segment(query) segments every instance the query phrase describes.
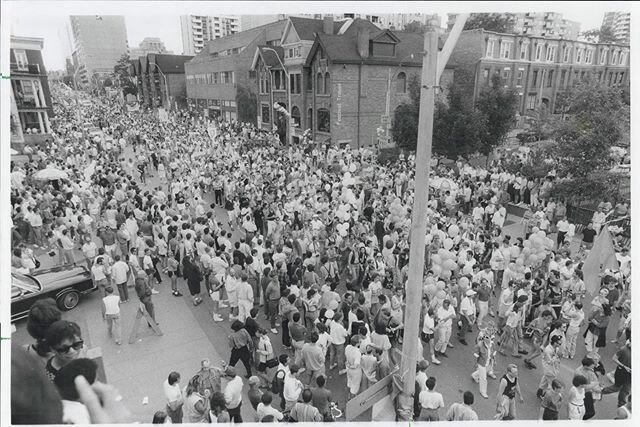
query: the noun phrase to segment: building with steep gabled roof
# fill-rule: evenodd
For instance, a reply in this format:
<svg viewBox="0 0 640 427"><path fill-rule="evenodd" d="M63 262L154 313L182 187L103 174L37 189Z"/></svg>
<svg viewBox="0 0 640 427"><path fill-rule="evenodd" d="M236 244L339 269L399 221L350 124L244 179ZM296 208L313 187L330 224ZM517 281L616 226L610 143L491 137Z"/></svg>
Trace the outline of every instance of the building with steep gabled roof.
<svg viewBox="0 0 640 427"><path fill-rule="evenodd" d="M135 78L138 89L138 96L141 104L151 108L163 106L169 109L179 106L186 107L186 90L185 63L191 60L194 56L184 55L156 54L151 53L131 61L130 74Z"/></svg>

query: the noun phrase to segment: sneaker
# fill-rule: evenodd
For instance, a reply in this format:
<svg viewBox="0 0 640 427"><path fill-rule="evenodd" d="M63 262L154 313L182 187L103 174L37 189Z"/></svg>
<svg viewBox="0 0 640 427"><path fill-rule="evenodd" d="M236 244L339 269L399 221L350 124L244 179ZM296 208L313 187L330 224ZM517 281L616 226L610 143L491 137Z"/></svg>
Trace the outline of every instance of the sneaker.
<svg viewBox="0 0 640 427"><path fill-rule="evenodd" d="M434 357L434 358L431 359L432 363L438 365L442 364L441 363L438 359Z"/></svg>
<svg viewBox="0 0 640 427"><path fill-rule="evenodd" d="M484 394L480 393L480 394L483 398L487 399L490 397L486 394Z"/></svg>
<svg viewBox="0 0 640 427"><path fill-rule="evenodd" d="M154 289L150 292L152 292L152 294L159 294L159 291L158 291Z"/></svg>
<svg viewBox="0 0 640 427"><path fill-rule="evenodd" d="M220 316L218 315L216 316L212 319L216 322L222 322L224 319Z"/></svg>
<svg viewBox="0 0 640 427"><path fill-rule="evenodd" d="M487 376L493 379L496 379L497 378L495 374L492 372L490 373L488 373Z"/></svg>
<svg viewBox="0 0 640 427"><path fill-rule="evenodd" d="M175 295L178 297L180 297L184 295L182 294L178 291L177 290Z"/></svg>
<svg viewBox="0 0 640 427"><path fill-rule="evenodd" d="M471 377L472 379L475 383L479 383L479 378L475 376L472 373Z"/></svg>
<svg viewBox="0 0 640 427"><path fill-rule="evenodd" d="M278 334L278 330L275 328L271 328L271 332L274 334Z"/></svg>
<svg viewBox="0 0 640 427"><path fill-rule="evenodd" d="M347 370L348 369L343 369L338 372L339 375L343 375L346 374Z"/></svg>
<svg viewBox="0 0 640 427"><path fill-rule="evenodd" d="M448 358L448 354L447 356L446 353L442 352L439 353L440 357L443 357Z"/></svg>
<svg viewBox="0 0 640 427"><path fill-rule="evenodd" d="M211 294L213 293L213 290L212 289L208 291L210 295Z"/></svg>
<svg viewBox="0 0 640 427"><path fill-rule="evenodd" d="M121 341L116 341L117 346L118 345L121 345L122 344Z"/></svg>
<svg viewBox="0 0 640 427"><path fill-rule="evenodd" d="M527 355L528 353L528 351L524 350L519 350L518 353L523 355Z"/></svg>
<svg viewBox="0 0 640 427"><path fill-rule="evenodd" d="M449 348L454 348L454 346L450 343L448 343L447 346Z"/></svg>
<svg viewBox="0 0 640 427"><path fill-rule="evenodd" d="M222 308L228 308L229 306L229 305L222 302L219 302L219 307Z"/></svg>
<svg viewBox="0 0 640 427"><path fill-rule="evenodd" d="M303 367L301 368L300 368L298 372L301 374L305 372L306 370L307 369ZM346 373L346 370L345 371Z"/></svg>
<svg viewBox="0 0 640 427"><path fill-rule="evenodd" d="M461 338L459 338L459 342L463 344L464 345L468 345L468 343L466 342L467 341Z"/></svg>
<svg viewBox="0 0 640 427"><path fill-rule="evenodd" d="M535 369L537 368L536 365L531 362L527 360L525 360L524 363L527 368L531 369Z"/></svg>
<svg viewBox="0 0 640 427"><path fill-rule="evenodd" d="M332 370L337 367L337 363L334 364L329 367L329 370Z"/></svg>

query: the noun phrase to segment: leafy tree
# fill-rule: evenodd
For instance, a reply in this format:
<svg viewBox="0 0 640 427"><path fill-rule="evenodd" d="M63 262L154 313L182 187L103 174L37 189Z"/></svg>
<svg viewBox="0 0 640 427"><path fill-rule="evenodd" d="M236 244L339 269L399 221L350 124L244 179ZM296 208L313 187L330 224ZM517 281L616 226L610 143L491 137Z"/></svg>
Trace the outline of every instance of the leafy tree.
<svg viewBox="0 0 640 427"><path fill-rule="evenodd" d="M409 150L415 150L417 145L418 127L419 107L418 107L412 103L404 103L395 108L393 124L391 130L392 135L398 146L399 147Z"/></svg>
<svg viewBox="0 0 640 427"><path fill-rule="evenodd" d="M426 30L426 26L422 23L414 20L415 21L409 22L411 23L406 24L403 31L408 32L416 33L420 34L424 34Z"/></svg>
<svg viewBox="0 0 640 427"><path fill-rule="evenodd" d="M138 91L137 85L132 81L133 77L130 73L130 66L131 62L128 54L123 54L114 67L114 79L119 82L123 92L124 97L129 94L137 95Z"/></svg>
<svg viewBox="0 0 640 427"><path fill-rule="evenodd" d="M614 33L613 28L609 26L602 26L601 28L588 30L580 34L586 39L586 40L590 42L603 43L616 43L618 40Z"/></svg>
<svg viewBox="0 0 640 427"><path fill-rule="evenodd" d="M465 24L464 30L481 29L502 33L513 33L514 21L513 16L509 14L493 13L475 13L470 15Z"/></svg>
<svg viewBox="0 0 640 427"><path fill-rule="evenodd" d="M486 123L483 136L480 140L481 144L478 148L479 152L484 155L489 155L495 147L501 144L515 123L515 117L518 106L518 99L514 90L504 87L504 80L497 74L492 77L491 86L480 93L475 107L486 117Z"/></svg>
<svg viewBox="0 0 640 427"><path fill-rule="evenodd" d="M244 85L238 85L236 95L236 102L238 113L238 120L241 122L249 122L253 124L257 124L257 95Z"/></svg>

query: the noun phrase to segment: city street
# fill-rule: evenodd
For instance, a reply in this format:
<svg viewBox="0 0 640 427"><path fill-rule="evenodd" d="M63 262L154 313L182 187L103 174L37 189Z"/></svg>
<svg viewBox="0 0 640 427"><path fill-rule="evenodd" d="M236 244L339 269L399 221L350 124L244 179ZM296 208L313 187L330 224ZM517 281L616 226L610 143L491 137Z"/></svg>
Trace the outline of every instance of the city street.
<svg viewBox="0 0 640 427"><path fill-rule="evenodd" d="M163 275L163 284L158 287L160 294L153 296L157 319L164 336L158 337L142 323L138 340L135 344L129 346L128 341L137 309L137 301L134 297L121 307L123 331L123 345L117 346L107 335L106 324L101 320L99 292L95 292L83 298L75 309L64 314L63 318L79 323L88 348L101 347L108 382L120 390L137 422L149 422L155 412L164 408L162 383L171 371L180 372L183 387L190 377L196 373L203 358L209 358L214 366L219 366L223 360L228 363L230 351L227 337L231 333L227 309L222 310L225 322L213 322L207 303L194 307L188 294L184 280L179 279L179 289L184 295L180 299L171 295L168 276ZM462 398L462 392L472 390L477 398L474 407L480 419L490 419L495 412L495 398L499 381L489 379L488 393L490 398L484 401L470 375L475 368L471 347L462 346L453 336L451 342L455 347L447 352L449 357L441 360L441 366L431 365L426 372L437 379L437 391L443 394L446 407ZM538 359L538 370L528 370L520 360L498 354L495 373L499 377L508 363L516 363L519 367L519 378L525 401L518 404L518 418L523 419L537 419L539 412L539 401L535 394L542 373ZM328 386L340 408L345 409L346 401L345 376L338 376L336 369L328 379ZM562 360L560 378L566 385L571 383L572 369L584 354L583 340L580 336L577 356L573 361ZM600 411L596 403L596 419L611 419L615 414L615 394L603 396ZM519 217L508 217L504 232L514 237L523 235ZM30 339L25 329L25 321L20 321L12 338L18 344L30 343ZM612 369L613 346L609 345L601 352L603 362L608 371ZM276 335L269 333L276 354L285 353L280 334ZM253 420L255 412L247 402L242 408L243 418ZM216 207L216 218L226 225L227 215L223 209ZM160 183L156 176L147 180L144 189L154 188ZM261 309L258 319L260 324L267 329L268 324ZM47 267L46 261L55 261L44 254L37 254L43 262L43 268ZM608 328L608 341L615 336L615 327ZM240 362L237 366L239 375L244 375L244 368ZM207 203L213 203L212 194L205 194ZM76 260L82 260L82 252L76 251ZM132 148L127 148L126 157L132 157ZM338 289L343 294L347 290L341 285ZM618 325L616 314L611 324ZM146 406L142 403L145 396L149 402ZM245 380L245 398L248 387ZM364 420L366 413L358 419ZM234 239L239 238L236 230ZM131 286L130 293L136 293Z"/></svg>

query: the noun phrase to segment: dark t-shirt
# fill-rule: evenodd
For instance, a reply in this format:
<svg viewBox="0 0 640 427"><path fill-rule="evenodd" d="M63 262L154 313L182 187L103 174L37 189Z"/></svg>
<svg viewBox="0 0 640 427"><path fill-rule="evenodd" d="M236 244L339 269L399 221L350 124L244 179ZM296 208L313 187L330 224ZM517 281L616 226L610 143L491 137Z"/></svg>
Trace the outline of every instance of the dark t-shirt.
<svg viewBox="0 0 640 427"><path fill-rule="evenodd" d="M249 334L252 338L256 336L256 330L257 332L259 326L255 319L250 317L248 319L247 317L245 324L245 328Z"/></svg>
<svg viewBox="0 0 640 427"><path fill-rule="evenodd" d="M318 409L320 413L324 415L329 412L329 403L331 400L331 391L325 388L314 388L312 391L312 405Z"/></svg>
<svg viewBox="0 0 640 427"><path fill-rule="evenodd" d="M583 232L583 241L587 243L592 243L594 242L594 238L596 235L596 231L593 229L585 229Z"/></svg>

